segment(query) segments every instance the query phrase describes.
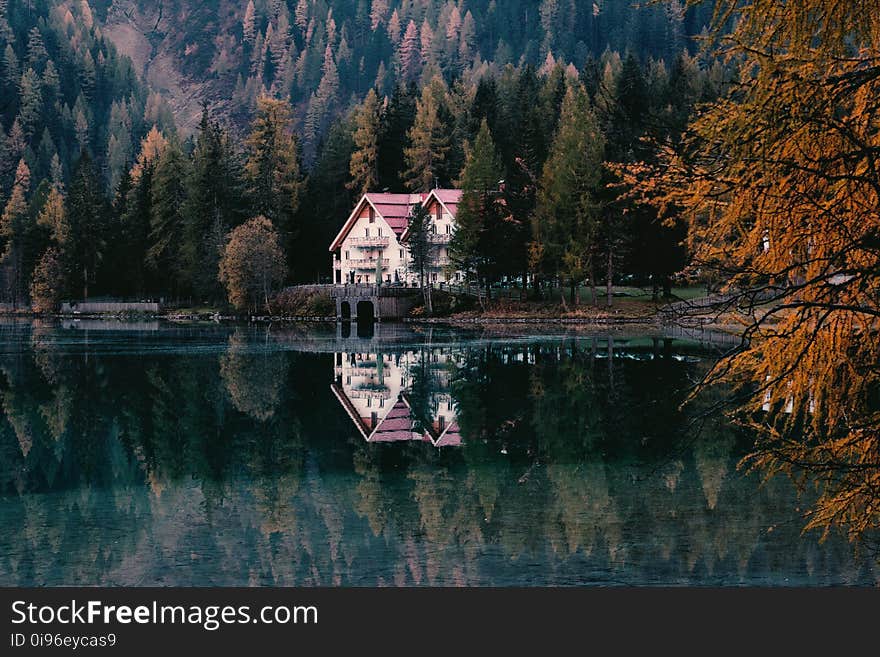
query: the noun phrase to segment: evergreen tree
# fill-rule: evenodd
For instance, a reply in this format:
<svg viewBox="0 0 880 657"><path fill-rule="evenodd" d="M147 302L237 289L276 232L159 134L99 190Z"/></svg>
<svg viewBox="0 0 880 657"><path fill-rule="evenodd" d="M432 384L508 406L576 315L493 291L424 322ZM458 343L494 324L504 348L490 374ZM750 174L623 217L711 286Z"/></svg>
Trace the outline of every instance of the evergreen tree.
<svg viewBox="0 0 880 657"><path fill-rule="evenodd" d="M472 148L469 150L459 185L463 191L456 218L456 228L450 244L450 258L456 269L463 271L468 278L474 276L488 288L492 278L498 273L499 253L511 247L501 226L504 209L498 186L503 172L486 119L483 119Z"/></svg>
<svg viewBox="0 0 880 657"><path fill-rule="evenodd" d="M355 149L351 156L349 169L351 178L347 187L360 194L376 189L379 183L379 144L381 124L381 108L378 96L372 88L368 93L362 105L355 113L354 119L355 123L354 142Z"/></svg>
<svg viewBox="0 0 880 657"><path fill-rule="evenodd" d="M248 149L245 171L253 211L268 218L288 242L296 238L297 228L293 223L293 217L299 204L301 184L297 142L292 129L291 109L288 103L263 96L258 99L256 113L246 142Z"/></svg>
<svg viewBox="0 0 880 657"><path fill-rule="evenodd" d="M563 101L559 127L541 176L533 225L532 268L571 285L571 301L577 302L576 287L588 277L595 292L595 270L594 261L599 212L599 188L602 178L604 143L598 120L590 107L586 90L577 82L568 87Z"/></svg>
<svg viewBox="0 0 880 657"><path fill-rule="evenodd" d="M406 246L413 267L419 276L419 284L423 291L425 306L429 314L433 313L431 293L430 286L426 286L426 277L428 268L435 260L437 245L431 238L433 221L429 211L423 204L416 204L413 208L408 219Z"/></svg>
<svg viewBox="0 0 880 657"><path fill-rule="evenodd" d="M16 172L11 194L0 219L0 235L3 239L3 250L0 256L0 263L9 271L7 295L15 305L24 300L24 284L26 280L25 259L28 236L30 231L28 209L26 198L30 184L30 171L24 160L20 160Z"/></svg>
<svg viewBox="0 0 880 657"><path fill-rule="evenodd" d="M240 223L243 213L240 201L241 184L233 150L228 137L219 125L209 117L208 111L204 108L193 152L191 173L187 183L187 193L183 208L184 223L181 245L181 266L190 287L200 300L221 298L222 293L217 276L221 248L225 242L219 242L231 228Z"/></svg>
<svg viewBox="0 0 880 657"><path fill-rule="evenodd" d="M33 310L38 313L48 313L56 310L61 300L66 285L64 264L62 256L55 247L50 247L43 254L33 272L29 288L30 296Z"/></svg>
<svg viewBox="0 0 880 657"><path fill-rule="evenodd" d="M402 172L405 171L406 165L404 154L407 143L407 135L414 122L416 105L412 90L403 86L398 86L392 95L386 111L384 112L382 128L378 148L378 161L379 189L400 189L403 185Z"/></svg>
<svg viewBox="0 0 880 657"><path fill-rule="evenodd" d="M87 299L94 286L105 251L107 204L102 191L104 187L99 174L87 152L82 151L74 172L67 198L67 215L70 226L70 262L72 277L70 294Z"/></svg>
<svg viewBox="0 0 880 657"><path fill-rule="evenodd" d="M161 154L155 168L151 190L149 247L146 254L147 265L152 270L158 291L166 291L176 298L186 291L183 279L181 249L183 238L185 219L183 213L186 196L187 164L182 151L176 140L172 140Z"/></svg>
<svg viewBox="0 0 880 657"><path fill-rule="evenodd" d="M409 145L404 151L407 168L404 174L406 187L413 191L428 191L438 185L440 171L450 147L447 127L441 122L439 113L446 87L441 78L435 77L423 90L421 97L417 104L414 124L408 133Z"/></svg>
<svg viewBox="0 0 880 657"><path fill-rule="evenodd" d="M419 30L414 21L410 20L405 33L399 47L398 56L400 67L400 73L401 79L405 82L409 82L415 80L419 73L421 67L422 55L420 48Z"/></svg>

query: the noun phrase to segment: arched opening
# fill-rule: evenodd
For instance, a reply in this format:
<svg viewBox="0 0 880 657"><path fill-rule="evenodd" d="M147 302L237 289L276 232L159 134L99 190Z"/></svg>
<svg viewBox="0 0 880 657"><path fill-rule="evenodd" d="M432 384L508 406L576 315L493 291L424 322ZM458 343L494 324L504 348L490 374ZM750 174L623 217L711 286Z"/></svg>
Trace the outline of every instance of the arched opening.
<svg viewBox="0 0 880 657"><path fill-rule="evenodd" d="M375 322L374 305L371 301L360 301L357 305L357 321L360 323L371 323Z"/></svg>
<svg viewBox="0 0 880 657"><path fill-rule="evenodd" d="M346 301L342 301L340 305L340 313L342 321L350 321L351 317L351 306L350 302Z"/></svg>

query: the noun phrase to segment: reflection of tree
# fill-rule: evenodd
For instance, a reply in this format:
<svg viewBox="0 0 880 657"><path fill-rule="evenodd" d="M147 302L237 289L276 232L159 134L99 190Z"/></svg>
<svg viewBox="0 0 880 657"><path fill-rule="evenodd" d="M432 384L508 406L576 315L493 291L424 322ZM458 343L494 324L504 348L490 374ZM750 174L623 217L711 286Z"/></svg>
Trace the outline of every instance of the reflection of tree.
<svg viewBox="0 0 880 657"><path fill-rule="evenodd" d="M273 352L299 375L284 379L284 399L266 420L239 411L216 364L230 354L177 353L149 359L148 367L129 354L106 354L87 346L54 353L51 330L41 338L43 364L31 354L33 339L20 354L3 355L0 394L10 410L0 421L0 537L0 584L409 584L533 584L539 581L577 582L590 575L600 581L694 583L779 582L775 573L803 573L807 583L865 582L873 571L833 538L822 546L800 537L798 522L786 522L797 499L784 479L761 486L734 470L741 445L726 424L708 425L692 445L678 401L692 363L643 359L635 348L616 339L613 398L602 351L592 355L584 344L457 347L453 395L465 440L461 449L435 449L421 441L382 445L354 437L349 416L315 382L327 376L328 356ZM59 435L43 410L66 389L67 420ZM21 420L29 429L33 445L25 459L14 426ZM434 363L434 384L447 373ZM611 399L627 403L624 410L610 408Z"/></svg>
<svg viewBox="0 0 880 657"><path fill-rule="evenodd" d="M430 353L427 347L421 347L413 356L409 364L410 386L408 393L408 398L413 420L413 430L422 434L431 428L432 417L435 417L438 405L436 397L437 387L431 368L431 360Z"/></svg>
<svg viewBox="0 0 880 657"><path fill-rule="evenodd" d="M252 345L243 331L236 331L229 339L229 347L220 360L220 372L234 406L240 411L260 421L265 421L273 416L282 396L283 387L287 374L287 360L283 353L273 352L267 350L254 352L247 348Z"/></svg>

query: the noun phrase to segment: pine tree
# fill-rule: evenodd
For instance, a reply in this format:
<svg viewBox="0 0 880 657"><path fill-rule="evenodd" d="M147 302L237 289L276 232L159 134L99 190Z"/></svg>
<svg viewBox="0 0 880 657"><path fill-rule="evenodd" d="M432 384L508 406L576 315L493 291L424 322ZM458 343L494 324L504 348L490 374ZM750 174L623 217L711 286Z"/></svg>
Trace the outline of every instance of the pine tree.
<svg viewBox="0 0 880 657"><path fill-rule="evenodd" d="M32 307L33 311L39 313L51 313L58 307L66 286L65 273L62 256L55 247L49 247L42 255L33 272L29 288Z"/></svg>
<svg viewBox="0 0 880 657"><path fill-rule="evenodd" d="M354 116L355 125L354 140L355 149L351 156L349 169L351 177L347 187L360 194L376 189L379 182L379 142L381 123L381 106L375 90L371 89L368 93L363 103Z"/></svg>
<svg viewBox="0 0 880 657"><path fill-rule="evenodd" d="M410 20L398 51L398 57L400 64L401 77L404 82L409 82L416 79L420 71L422 55L420 49L419 36L418 29L414 21Z"/></svg>
<svg viewBox="0 0 880 657"><path fill-rule="evenodd" d="M25 295L23 285L27 275L24 271L25 248L29 229L28 205L26 199L30 184L30 170L22 158L17 167L10 197L0 218L0 235L3 239L4 246L0 259L0 263L7 267L10 272L8 294L14 304L20 303Z"/></svg>
<svg viewBox="0 0 880 657"><path fill-rule="evenodd" d="M246 144L248 149L245 171L253 212L267 217L288 240L296 239L297 228L292 220L298 207L301 184L297 142L292 130L291 108L288 103L263 96L258 99L256 112Z"/></svg>
<svg viewBox="0 0 880 657"><path fill-rule="evenodd" d="M387 25L387 29L389 40L396 46L400 42L402 26L398 11L395 9L392 13Z"/></svg>
<svg viewBox="0 0 880 657"><path fill-rule="evenodd" d="M8 100L12 100L12 92L17 88L20 78L19 62L11 43L7 43L4 50L3 65L3 83L5 88L10 95Z"/></svg>
<svg viewBox="0 0 880 657"><path fill-rule="evenodd" d="M433 221L429 211L423 204L415 204L408 219L406 247L414 270L418 273L420 286L423 291L425 304L428 314L433 314L431 291L430 286L426 285L427 270L435 260L437 245L431 238ZM377 282L381 278L381 271L377 276Z"/></svg>
<svg viewBox="0 0 880 657"><path fill-rule="evenodd" d="M179 144L172 140L163 151L156 165L151 188L150 245L146 254L147 265L152 270L159 289L170 292L173 297L177 298L185 292L182 271L181 247L185 221L183 210L186 199L187 164Z"/></svg>
<svg viewBox="0 0 880 657"><path fill-rule="evenodd" d="M472 62L476 54L477 38L476 23L472 14L469 9L466 13L461 26L459 46L458 51L460 60L463 69Z"/></svg>
<svg viewBox="0 0 880 657"><path fill-rule="evenodd" d="M450 258L456 269L464 272L467 278L475 277L488 285L492 275L496 273L499 251L512 246L500 231L499 221L503 212L499 191L499 183L504 172L487 122L484 118L472 147L468 151L460 182L460 186L463 192L456 217L456 228L450 244Z"/></svg>
<svg viewBox="0 0 880 657"><path fill-rule="evenodd" d="M294 22L300 30L304 31L308 25L309 13L309 6L307 0L299 0L295 8L294 17Z"/></svg>
<svg viewBox="0 0 880 657"><path fill-rule="evenodd" d="M235 157L226 134L204 108L193 153L191 173L187 183L187 197L183 207L184 223L181 247L181 264L190 287L200 300L218 299L222 293L217 279L220 253L218 239L222 239L229 230L239 223L243 209L240 204L241 188Z"/></svg>
<svg viewBox="0 0 880 657"><path fill-rule="evenodd" d="M19 119L25 134L28 138L34 135L41 117L42 101L39 76L31 67L22 74L19 86Z"/></svg>
<svg viewBox="0 0 880 657"><path fill-rule="evenodd" d="M388 4L388 0L373 0L371 4L370 18L371 20L371 30L376 31L379 26L386 23L389 8Z"/></svg>
<svg viewBox="0 0 880 657"><path fill-rule="evenodd" d="M243 19L243 38L245 43L252 46L254 45L255 35L255 9L253 0L248 0Z"/></svg>
<svg viewBox="0 0 880 657"><path fill-rule="evenodd" d="M576 302L576 286L588 277L595 291L595 272L594 259L599 218L599 198L604 152L604 141L597 118L590 108L587 93L578 82L568 88L563 101L559 127L541 176L533 225L532 268L570 284L572 302Z"/></svg>
<svg viewBox="0 0 880 657"><path fill-rule="evenodd" d="M408 133L409 146L404 151L407 168L404 177L407 188L413 191L428 191L437 185L439 172L449 150L449 139L446 126L442 124L439 114L442 99L446 92L445 85L440 77L435 77L424 88L420 99L417 104L414 124Z"/></svg>
<svg viewBox="0 0 880 657"><path fill-rule="evenodd" d="M107 204L102 192L104 187L99 174L87 152L83 151L74 172L67 198L67 215L70 226L70 263L72 275L71 294L87 299L97 279L98 273L105 251Z"/></svg>
<svg viewBox="0 0 880 657"><path fill-rule="evenodd" d="M71 237L69 224L66 213L64 197L60 190L53 187L50 192L37 218L37 225L47 231L53 243L62 251L68 246Z"/></svg>
<svg viewBox="0 0 880 657"><path fill-rule="evenodd" d="M27 48L27 65L39 73L48 59L48 54L39 29L35 25L29 32Z"/></svg>

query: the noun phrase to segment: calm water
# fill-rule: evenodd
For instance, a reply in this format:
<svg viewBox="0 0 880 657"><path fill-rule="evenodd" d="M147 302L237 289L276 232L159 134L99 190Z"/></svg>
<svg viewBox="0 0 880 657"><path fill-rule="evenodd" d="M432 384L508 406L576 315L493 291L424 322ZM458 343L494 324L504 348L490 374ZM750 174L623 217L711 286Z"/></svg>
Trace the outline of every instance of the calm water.
<svg viewBox="0 0 880 657"><path fill-rule="evenodd" d="M475 333L415 332L383 325L374 338L342 337L332 329L175 327L150 323L127 325L80 322L61 324L0 324L0 585L541 585L606 584L788 585L877 584L880 570L871 556L858 556L844 540L802 534L804 505L787 479L762 482L735 469L750 440L716 419L697 432L691 420L701 407L677 408L685 390L713 360L713 350L691 343L651 338L546 336L491 339Z"/></svg>

